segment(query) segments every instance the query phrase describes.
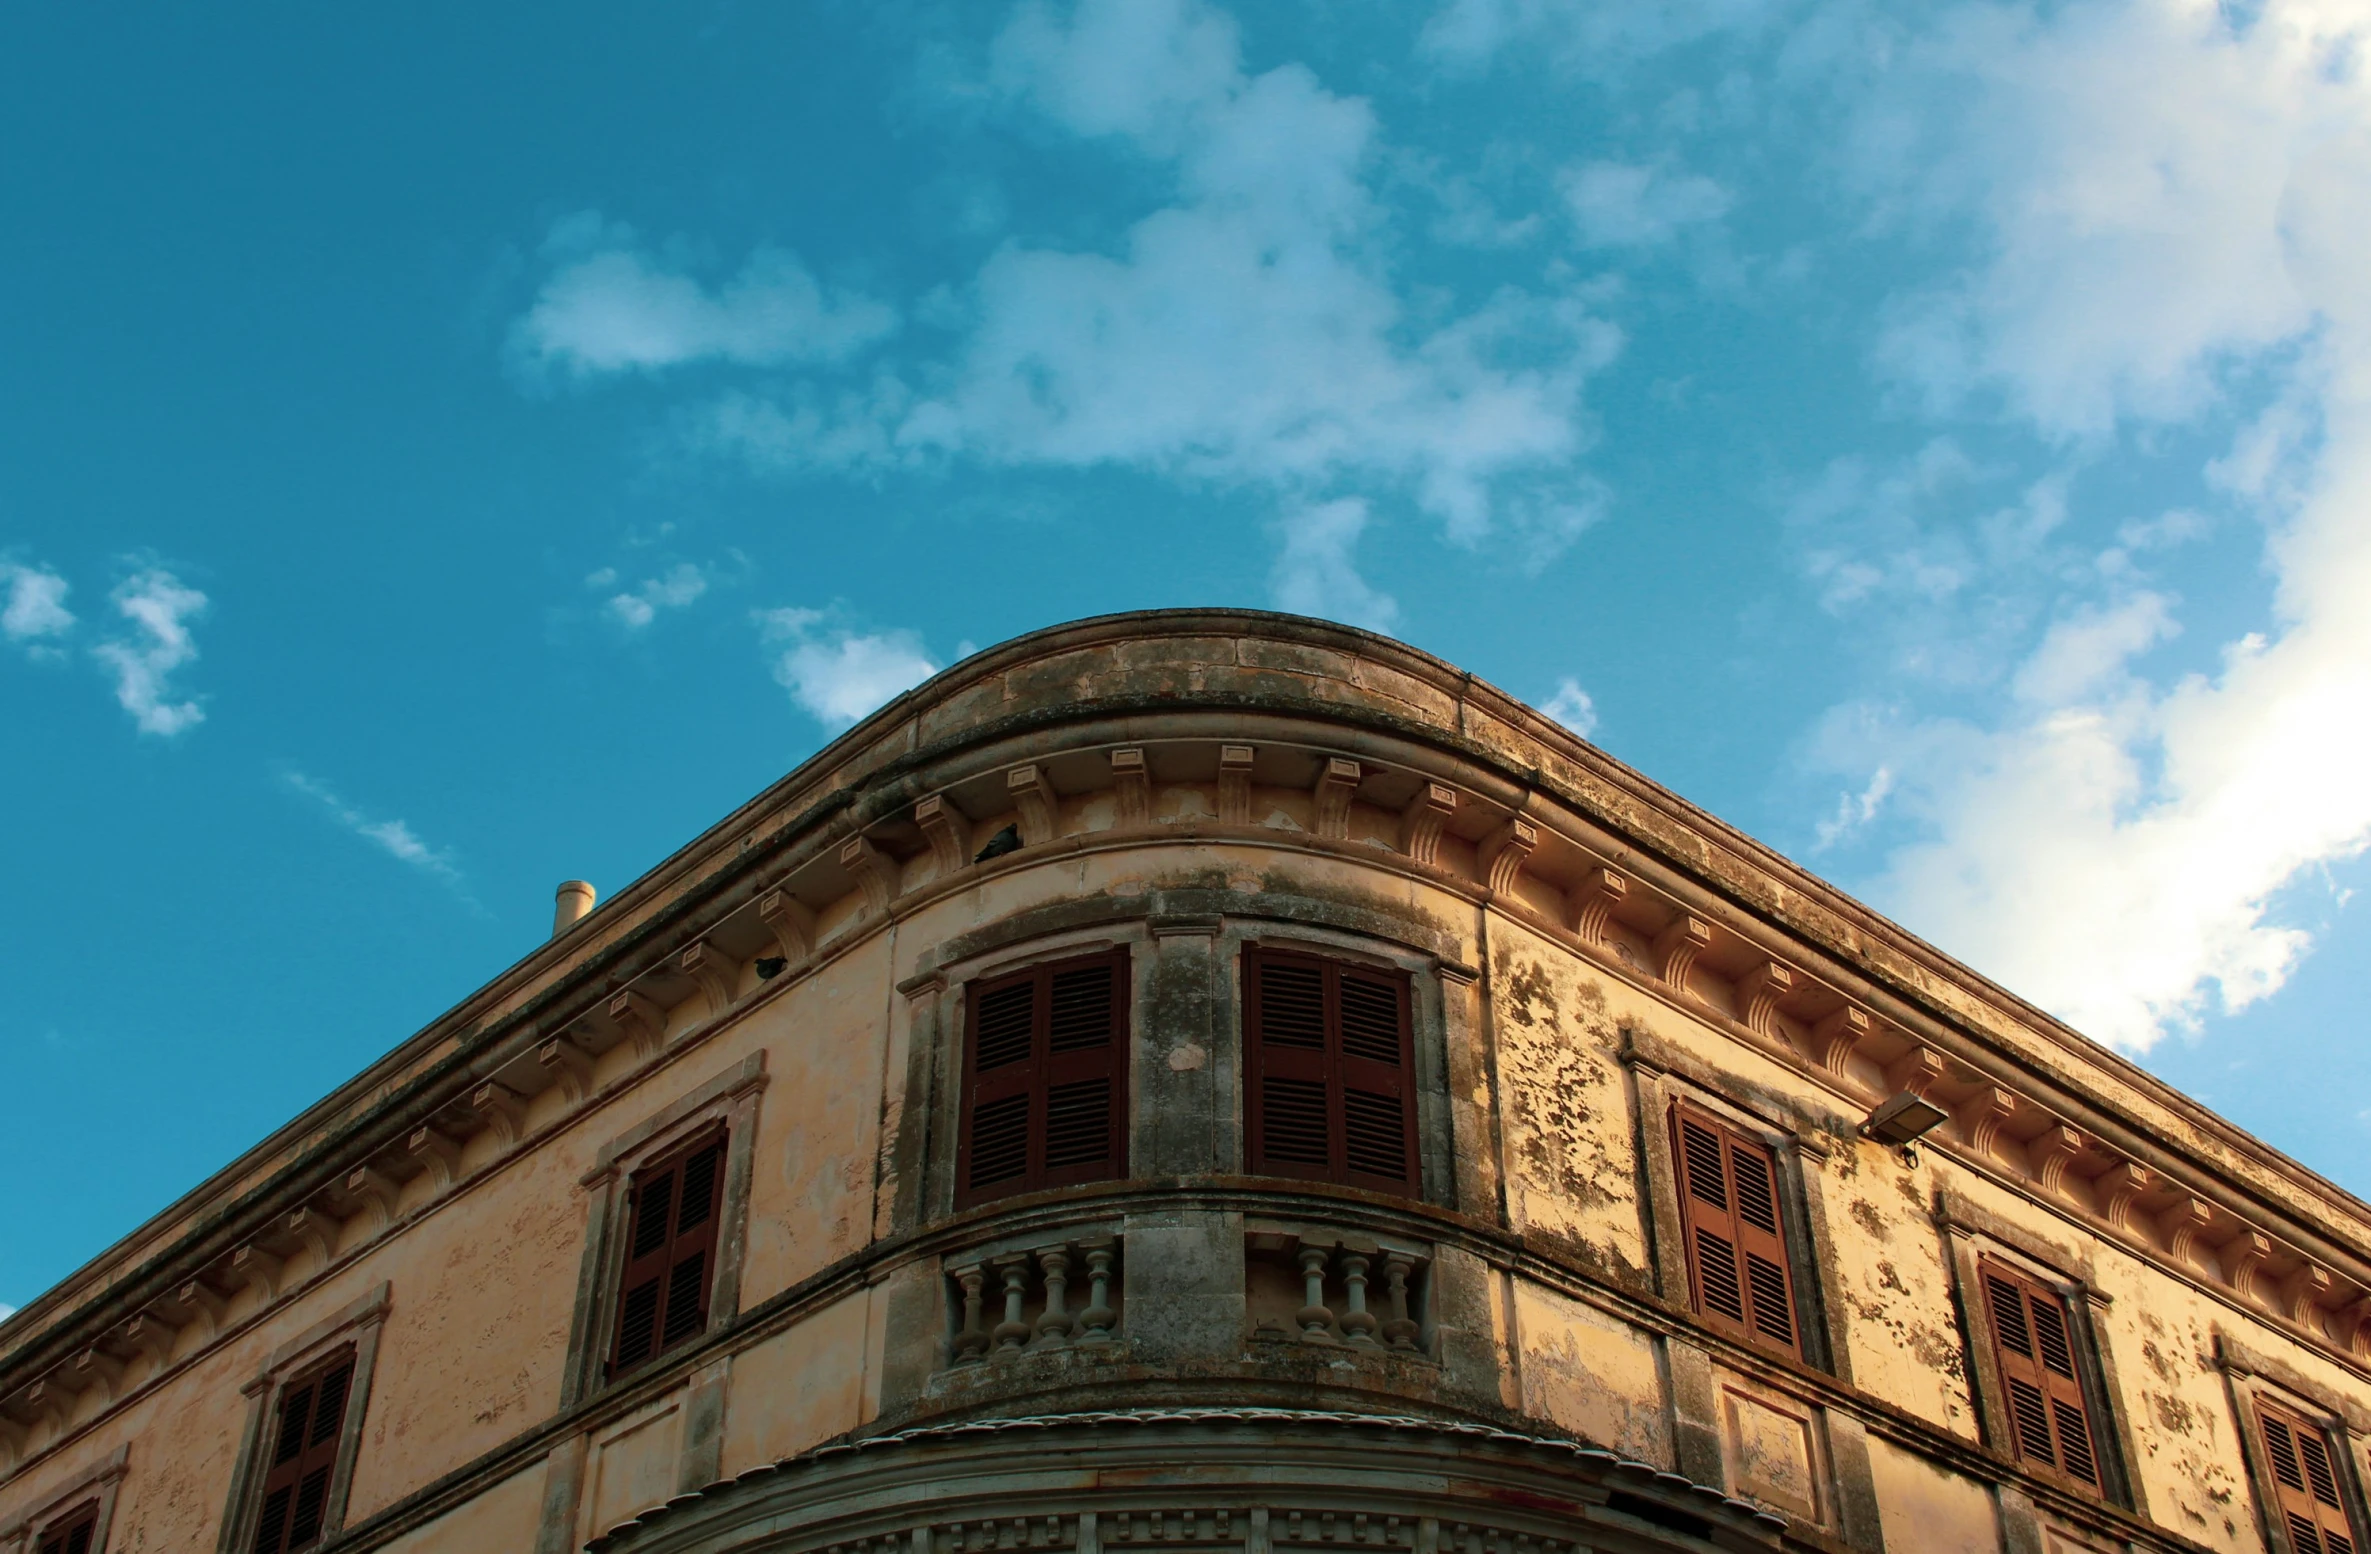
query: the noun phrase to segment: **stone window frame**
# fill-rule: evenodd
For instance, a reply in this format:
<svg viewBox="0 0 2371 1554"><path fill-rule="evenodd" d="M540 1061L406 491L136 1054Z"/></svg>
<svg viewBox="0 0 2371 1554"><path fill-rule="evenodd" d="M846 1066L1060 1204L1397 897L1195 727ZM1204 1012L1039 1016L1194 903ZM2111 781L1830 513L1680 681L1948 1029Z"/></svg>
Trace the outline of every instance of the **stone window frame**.
<svg viewBox="0 0 2371 1554"><path fill-rule="evenodd" d="M594 1166L579 1181L588 1198L579 1274L562 1383L561 1411L568 1410L613 1385L605 1364L625 1260L629 1187L636 1172L720 1124L728 1139L706 1334L736 1321L740 1311L759 1101L768 1079L762 1048L617 1135L599 1149ZM615 1383L641 1380L665 1367L643 1366Z"/></svg>
<svg viewBox="0 0 2371 1554"><path fill-rule="evenodd" d="M218 1554L238 1554L252 1545L268 1468L268 1444L286 1385L344 1346L354 1348L354 1368L341 1429L341 1440L323 1512L321 1541L330 1543L342 1527L363 1432L382 1333L391 1305L391 1284L383 1280L362 1296L276 1349L241 1391L249 1400L248 1414L217 1543Z"/></svg>
<svg viewBox="0 0 2371 1554"><path fill-rule="evenodd" d="M96 1498L97 1512L91 1546L93 1554L104 1554L120 1486L128 1468L128 1444L120 1444L104 1458L44 1497L37 1505L0 1528L0 1554L29 1554L38 1547L40 1538L63 1518L72 1515Z"/></svg>
<svg viewBox="0 0 2371 1554"><path fill-rule="evenodd" d="M2371 1413L2278 1360L2255 1351L2217 1325L2211 1355L2230 1395L2246 1472L2267 1549L2276 1554L2294 1554L2281 1513L2279 1495L2263 1446L2258 1405L2264 1398L2322 1430L2332 1450L2342 1508L2357 1533L2357 1547L2365 1546L2364 1532L2371 1529L2371 1501L2366 1498L2365 1442L2371 1438Z"/></svg>
<svg viewBox="0 0 2371 1554"><path fill-rule="evenodd" d="M1949 1277L1972 1394L1986 1446L2016 1465L2021 1473L2032 1472L2017 1455L2007 1411L2007 1390L1994 1353L1980 1264L1990 1256L2061 1296L2066 1306L2079 1381L2092 1425L2100 1478L2099 1500L2146 1518L2145 1498L2134 1464L2140 1461L2104 1319L2113 1298L2098 1285L2090 1258L2078 1248L2062 1245L1986 1210L1947 1186L1937 1189L1935 1219L1945 1238ZM2089 1491L2068 1483L2066 1493L2087 1499ZM2066 1481L2043 1474L2054 1486Z"/></svg>

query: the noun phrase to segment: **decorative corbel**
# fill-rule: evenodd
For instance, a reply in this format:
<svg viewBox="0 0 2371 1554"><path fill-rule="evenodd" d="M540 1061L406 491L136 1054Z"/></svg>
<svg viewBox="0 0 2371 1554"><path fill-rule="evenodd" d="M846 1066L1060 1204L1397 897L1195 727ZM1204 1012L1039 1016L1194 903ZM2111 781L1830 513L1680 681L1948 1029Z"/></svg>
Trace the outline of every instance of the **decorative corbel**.
<svg viewBox="0 0 2371 1554"><path fill-rule="evenodd" d="M2154 1185L2153 1173L2147 1167L2131 1161L2121 1161L2093 1181L2100 1217L2113 1229L2137 1235L2140 1227L2135 1210L2136 1201Z"/></svg>
<svg viewBox="0 0 2371 1554"><path fill-rule="evenodd" d="M315 1271L326 1268L335 1255L339 1229L335 1222L311 1207L300 1207L290 1212L285 1222L286 1232L314 1255Z"/></svg>
<svg viewBox="0 0 2371 1554"><path fill-rule="evenodd" d="M2027 1150L2028 1167L2046 1194L2063 1199L2069 1195L2072 1164L2087 1147L2088 1141L2080 1131L2060 1121L2054 1124L2033 1140Z"/></svg>
<svg viewBox="0 0 2371 1554"><path fill-rule="evenodd" d="M2364 1294L2331 1314L2329 1325L2333 1340L2349 1353L2359 1357L2371 1357L2371 1294Z"/></svg>
<svg viewBox="0 0 2371 1554"><path fill-rule="evenodd" d="M767 893L759 902L758 913L761 922L774 939L782 960L794 965L808 957L814 948L814 914L803 902L787 891L775 890Z"/></svg>
<svg viewBox="0 0 2371 1554"><path fill-rule="evenodd" d="M1746 974L1737 985L1742 1023L1757 1034L1766 1037L1777 1037L1776 1016L1778 1002L1795 990L1797 982L1795 971L1781 963L1766 961Z"/></svg>
<svg viewBox="0 0 2371 1554"><path fill-rule="evenodd" d="M1913 1047L1894 1062L1887 1070L1887 1084L1893 1092L1906 1091L1925 1099L1928 1088L1943 1076L1944 1064L1940 1054L1926 1047Z"/></svg>
<svg viewBox="0 0 2371 1554"><path fill-rule="evenodd" d="M373 1215L372 1234L381 1233L391 1225L395 1216L400 1190L397 1183L375 1168L365 1165L352 1170L345 1179L344 1188L347 1196L364 1204Z"/></svg>
<svg viewBox="0 0 2371 1554"><path fill-rule="evenodd" d="M1702 920L1683 912L1661 932L1655 943L1659 979L1683 996L1691 996L1688 981L1689 972L1699 955L1711 942L1711 926Z"/></svg>
<svg viewBox="0 0 2371 1554"><path fill-rule="evenodd" d="M123 1362L94 1347L85 1349L74 1355L68 1367L79 1390L87 1392L94 1385L100 1387L107 1402L111 1403L119 1397L124 1371Z"/></svg>
<svg viewBox="0 0 2371 1554"><path fill-rule="evenodd" d="M22 1461L28 1444L28 1436L24 1427L4 1412L0 1412L0 1472L13 1474Z"/></svg>
<svg viewBox="0 0 2371 1554"><path fill-rule="evenodd" d="M1568 895L1576 935L1585 945L1598 945L1604 942L1614 912L1626 897L1631 885L1627 877L1612 868L1600 865L1588 868Z"/></svg>
<svg viewBox="0 0 2371 1554"><path fill-rule="evenodd" d="M1441 783L1424 782L1402 812L1399 839L1400 850L1417 863L1429 867L1437 865L1439 843L1446 822L1458 807L1458 794L1454 788Z"/></svg>
<svg viewBox="0 0 2371 1554"><path fill-rule="evenodd" d="M1006 782L1008 794L1018 813L1021 838L1024 846L1037 846L1052 841L1056 833L1057 795L1038 765L1030 762L1008 771Z"/></svg>
<svg viewBox="0 0 2371 1554"><path fill-rule="evenodd" d="M2283 1282L2280 1291L2280 1308L2290 1321L2311 1331L2318 1330L2317 1313L2334 1287L2334 1278L2329 1270L2307 1260Z"/></svg>
<svg viewBox="0 0 2371 1554"><path fill-rule="evenodd" d="M173 1324L152 1313L142 1313L125 1322L120 1331L124 1343L149 1361L149 1375L153 1377L169 1365L180 1330Z"/></svg>
<svg viewBox="0 0 2371 1554"><path fill-rule="evenodd" d="M178 1286L174 1296L175 1304L205 1323L205 1337L208 1342L219 1334L228 1301L201 1279L191 1279Z"/></svg>
<svg viewBox="0 0 2371 1554"><path fill-rule="evenodd" d="M593 1065L589 1058L565 1032L543 1044L537 1051L537 1060L562 1088L565 1101L571 1106L581 1103L591 1094L593 1086ZM613 999L612 1018L616 1014Z"/></svg>
<svg viewBox="0 0 2371 1554"><path fill-rule="evenodd" d="M1849 1061L1860 1042L1872 1033L1873 1023L1868 1013L1856 1005L1847 1004L1819 1020L1810 1029L1810 1055L1823 1071L1840 1078L1847 1076Z"/></svg>
<svg viewBox="0 0 2371 1554"><path fill-rule="evenodd" d="M2194 1196L2185 1196L2158 1217L2157 1228L2167 1252L2176 1263L2195 1270L2204 1271L2204 1258L2207 1248L2202 1236L2204 1229L2212 1220L2212 1210L2208 1205Z"/></svg>
<svg viewBox="0 0 2371 1554"><path fill-rule="evenodd" d="M1121 829L1136 830L1148 828L1152 823L1152 813L1149 774L1145 753L1140 747L1111 750L1109 757L1117 800L1117 824Z"/></svg>
<svg viewBox="0 0 2371 1554"><path fill-rule="evenodd" d="M664 1044L668 1009L650 995L633 988L626 988L613 995L605 1006L605 1014L631 1047L637 1060L646 1060L659 1052ZM565 1034L560 1038L574 1048L575 1042Z"/></svg>
<svg viewBox="0 0 2371 1554"><path fill-rule="evenodd" d="M455 1180L460 1152L458 1145L450 1138L433 1127L425 1125L414 1130L406 1142L406 1156L422 1165L432 1176L435 1190L441 1192L449 1189Z"/></svg>
<svg viewBox="0 0 2371 1554"><path fill-rule="evenodd" d="M525 1110L520 1097L499 1082L488 1080L472 1091L470 1102L473 1114L496 1132L500 1148L507 1150L518 1144L525 1131Z"/></svg>
<svg viewBox="0 0 2371 1554"><path fill-rule="evenodd" d="M925 835L931 849L936 878L949 878L969 864L969 819L943 794L933 794L918 800L914 810L915 821Z"/></svg>
<svg viewBox="0 0 2371 1554"><path fill-rule="evenodd" d="M46 1420L50 1425L53 1440L70 1426L80 1395L54 1372L35 1381L17 1396L19 1401L34 1414L37 1420Z"/></svg>
<svg viewBox="0 0 2371 1554"><path fill-rule="evenodd" d="M2004 1126L2017 1114L2020 1100L2015 1094L1996 1085L1986 1084L1979 1087L1971 1098L1958 1109L1957 1120L1964 1140L1980 1160L1993 1160Z"/></svg>
<svg viewBox="0 0 2371 1554"><path fill-rule="evenodd" d="M240 1247L232 1253L228 1266L231 1276L258 1295L258 1305L267 1305L277 1298L280 1278L284 1268L282 1260L252 1243Z"/></svg>
<svg viewBox="0 0 2371 1554"><path fill-rule="evenodd" d="M702 941L685 948L677 957L678 970L693 979L706 997L710 1017L721 1014L735 1002L738 990L739 964L737 960L708 942Z"/></svg>
<svg viewBox="0 0 2371 1554"><path fill-rule="evenodd" d="M2256 1304L2267 1304L2258 1283L2259 1272L2272 1255L2274 1244L2268 1236L2258 1231L2244 1230L2222 1245L2218 1259L2224 1281L2243 1299Z"/></svg>
<svg viewBox="0 0 2371 1554"><path fill-rule="evenodd" d="M1250 824L1250 791L1254 754L1253 747L1240 745L1221 745L1220 750L1218 780L1218 816L1222 824L1245 825Z"/></svg>
<svg viewBox="0 0 2371 1554"><path fill-rule="evenodd" d="M1514 892L1525 862L1538 845L1539 836L1536 826L1516 815L1485 839L1478 852L1487 887L1495 896Z"/></svg>
<svg viewBox="0 0 2371 1554"><path fill-rule="evenodd" d="M867 909L875 913L886 912L897 893L897 871L894 862L866 837L857 835L849 838L839 849L838 860L842 868L854 877L863 893Z"/></svg>
<svg viewBox="0 0 2371 1554"><path fill-rule="evenodd" d="M1321 768L1313 790L1314 834L1319 838L1347 840L1350 808L1363 774L1360 762L1333 756L1327 759Z"/></svg>

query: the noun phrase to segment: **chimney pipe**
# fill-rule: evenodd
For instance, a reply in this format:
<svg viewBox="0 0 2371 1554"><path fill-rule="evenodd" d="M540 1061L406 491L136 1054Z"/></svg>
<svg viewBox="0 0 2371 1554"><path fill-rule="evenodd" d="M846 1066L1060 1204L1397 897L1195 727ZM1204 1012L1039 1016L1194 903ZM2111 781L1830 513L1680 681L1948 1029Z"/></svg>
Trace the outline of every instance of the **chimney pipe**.
<svg viewBox="0 0 2371 1554"><path fill-rule="evenodd" d="M590 883L580 880L569 880L557 887L552 937L556 938L593 909L597 896L595 889Z"/></svg>

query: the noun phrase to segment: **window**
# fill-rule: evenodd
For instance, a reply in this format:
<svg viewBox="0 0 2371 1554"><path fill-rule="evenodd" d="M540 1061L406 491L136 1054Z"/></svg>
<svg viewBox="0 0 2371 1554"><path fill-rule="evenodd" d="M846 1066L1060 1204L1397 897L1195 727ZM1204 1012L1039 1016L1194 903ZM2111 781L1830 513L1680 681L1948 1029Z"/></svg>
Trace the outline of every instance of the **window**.
<svg viewBox="0 0 2371 1554"><path fill-rule="evenodd" d="M968 995L957 1204L965 1206L1023 1191L1119 1177L1126 1171L1127 954L1116 951L1029 969L974 985Z"/></svg>
<svg viewBox="0 0 2371 1554"><path fill-rule="evenodd" d="M96 1554L95 1540L100 1517L100 1503L95 1499L84 1503L65 1514L42 1531L37 1547L37 1554Z"/></svg>
<svg viewBox="0 0 2371 1554"><path fill-rule="evenodd" d="M1981 1263L1981 1281L2011 1442L2021 1461L2059 1474L2093 1490L2101 1488L2097 1450L2076 1364L2075 1345L2067 1303L2059 1293L1999 1261L1986 1257Z"/></svg>
<svg viewBox="0 0 2371 1554"><path fill-rule="evenodd" d="M1673 1127L1692 1306L1709 1325L1801 1356L1792 1274L1781 1215L1777 1162L1766 1146L1706 1112L1680 1102L1673 1107Z"/></svg>
<svg viewBox="0 0 2371 1554"><path fill-rule="evenodd" d="M1408 977L1299 953L1251 948L1245 955L1248 1132L1251 1171L1259 1174L1301 1177L1406 1194L1417 1191L1416 1118Z"/></svg>
<svg viewBox="0 0 2371 1554"><path fill-rule="evenodd" d="M620 1281L610 1374L623 1373L706 1331L725 1172L726 1134L719 1130L704 1134L632 1177L626 1255Z"/></svg>
<svg viewBox="0 0 2371 1554"><path fill-rule="evenodd" d="M282 1388L273 1425L252 1554L294 1554L318 1544L325 1528L331 1484L345 1435L355 1368L355 1350L344 1347Z"/></svg>
<svg viewBox="0 0 2371 1554"><path fill-rule="evenodd" d="M2334 1453L2325 1431L2298 1414L2280 1407L2259 1395L2256 1400L2260 1433L2277 1503L2275 1513L2287 1532L2292 1554L2354 1554L2356 1543L2342 1500Z"/></svg>

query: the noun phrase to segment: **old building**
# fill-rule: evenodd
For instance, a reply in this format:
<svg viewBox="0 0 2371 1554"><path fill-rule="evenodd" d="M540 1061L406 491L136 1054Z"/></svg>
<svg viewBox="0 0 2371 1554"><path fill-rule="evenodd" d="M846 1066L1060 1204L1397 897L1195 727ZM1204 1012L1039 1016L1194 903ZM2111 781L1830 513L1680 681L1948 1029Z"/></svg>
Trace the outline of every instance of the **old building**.
<svg viewBox="0 0 2371 1554"><path fill-rule="evenodd" d="M1415 1554L1659 1550L2359 1550L2371 1393L2371 1209L1492 688L1399 643L1311 620L1174 611L1091 620L1008 642L899 699L590 915L568 888L552 941L0 1327L0 1551L833 1550L850 1554L1367 1549Z"/></svg>

